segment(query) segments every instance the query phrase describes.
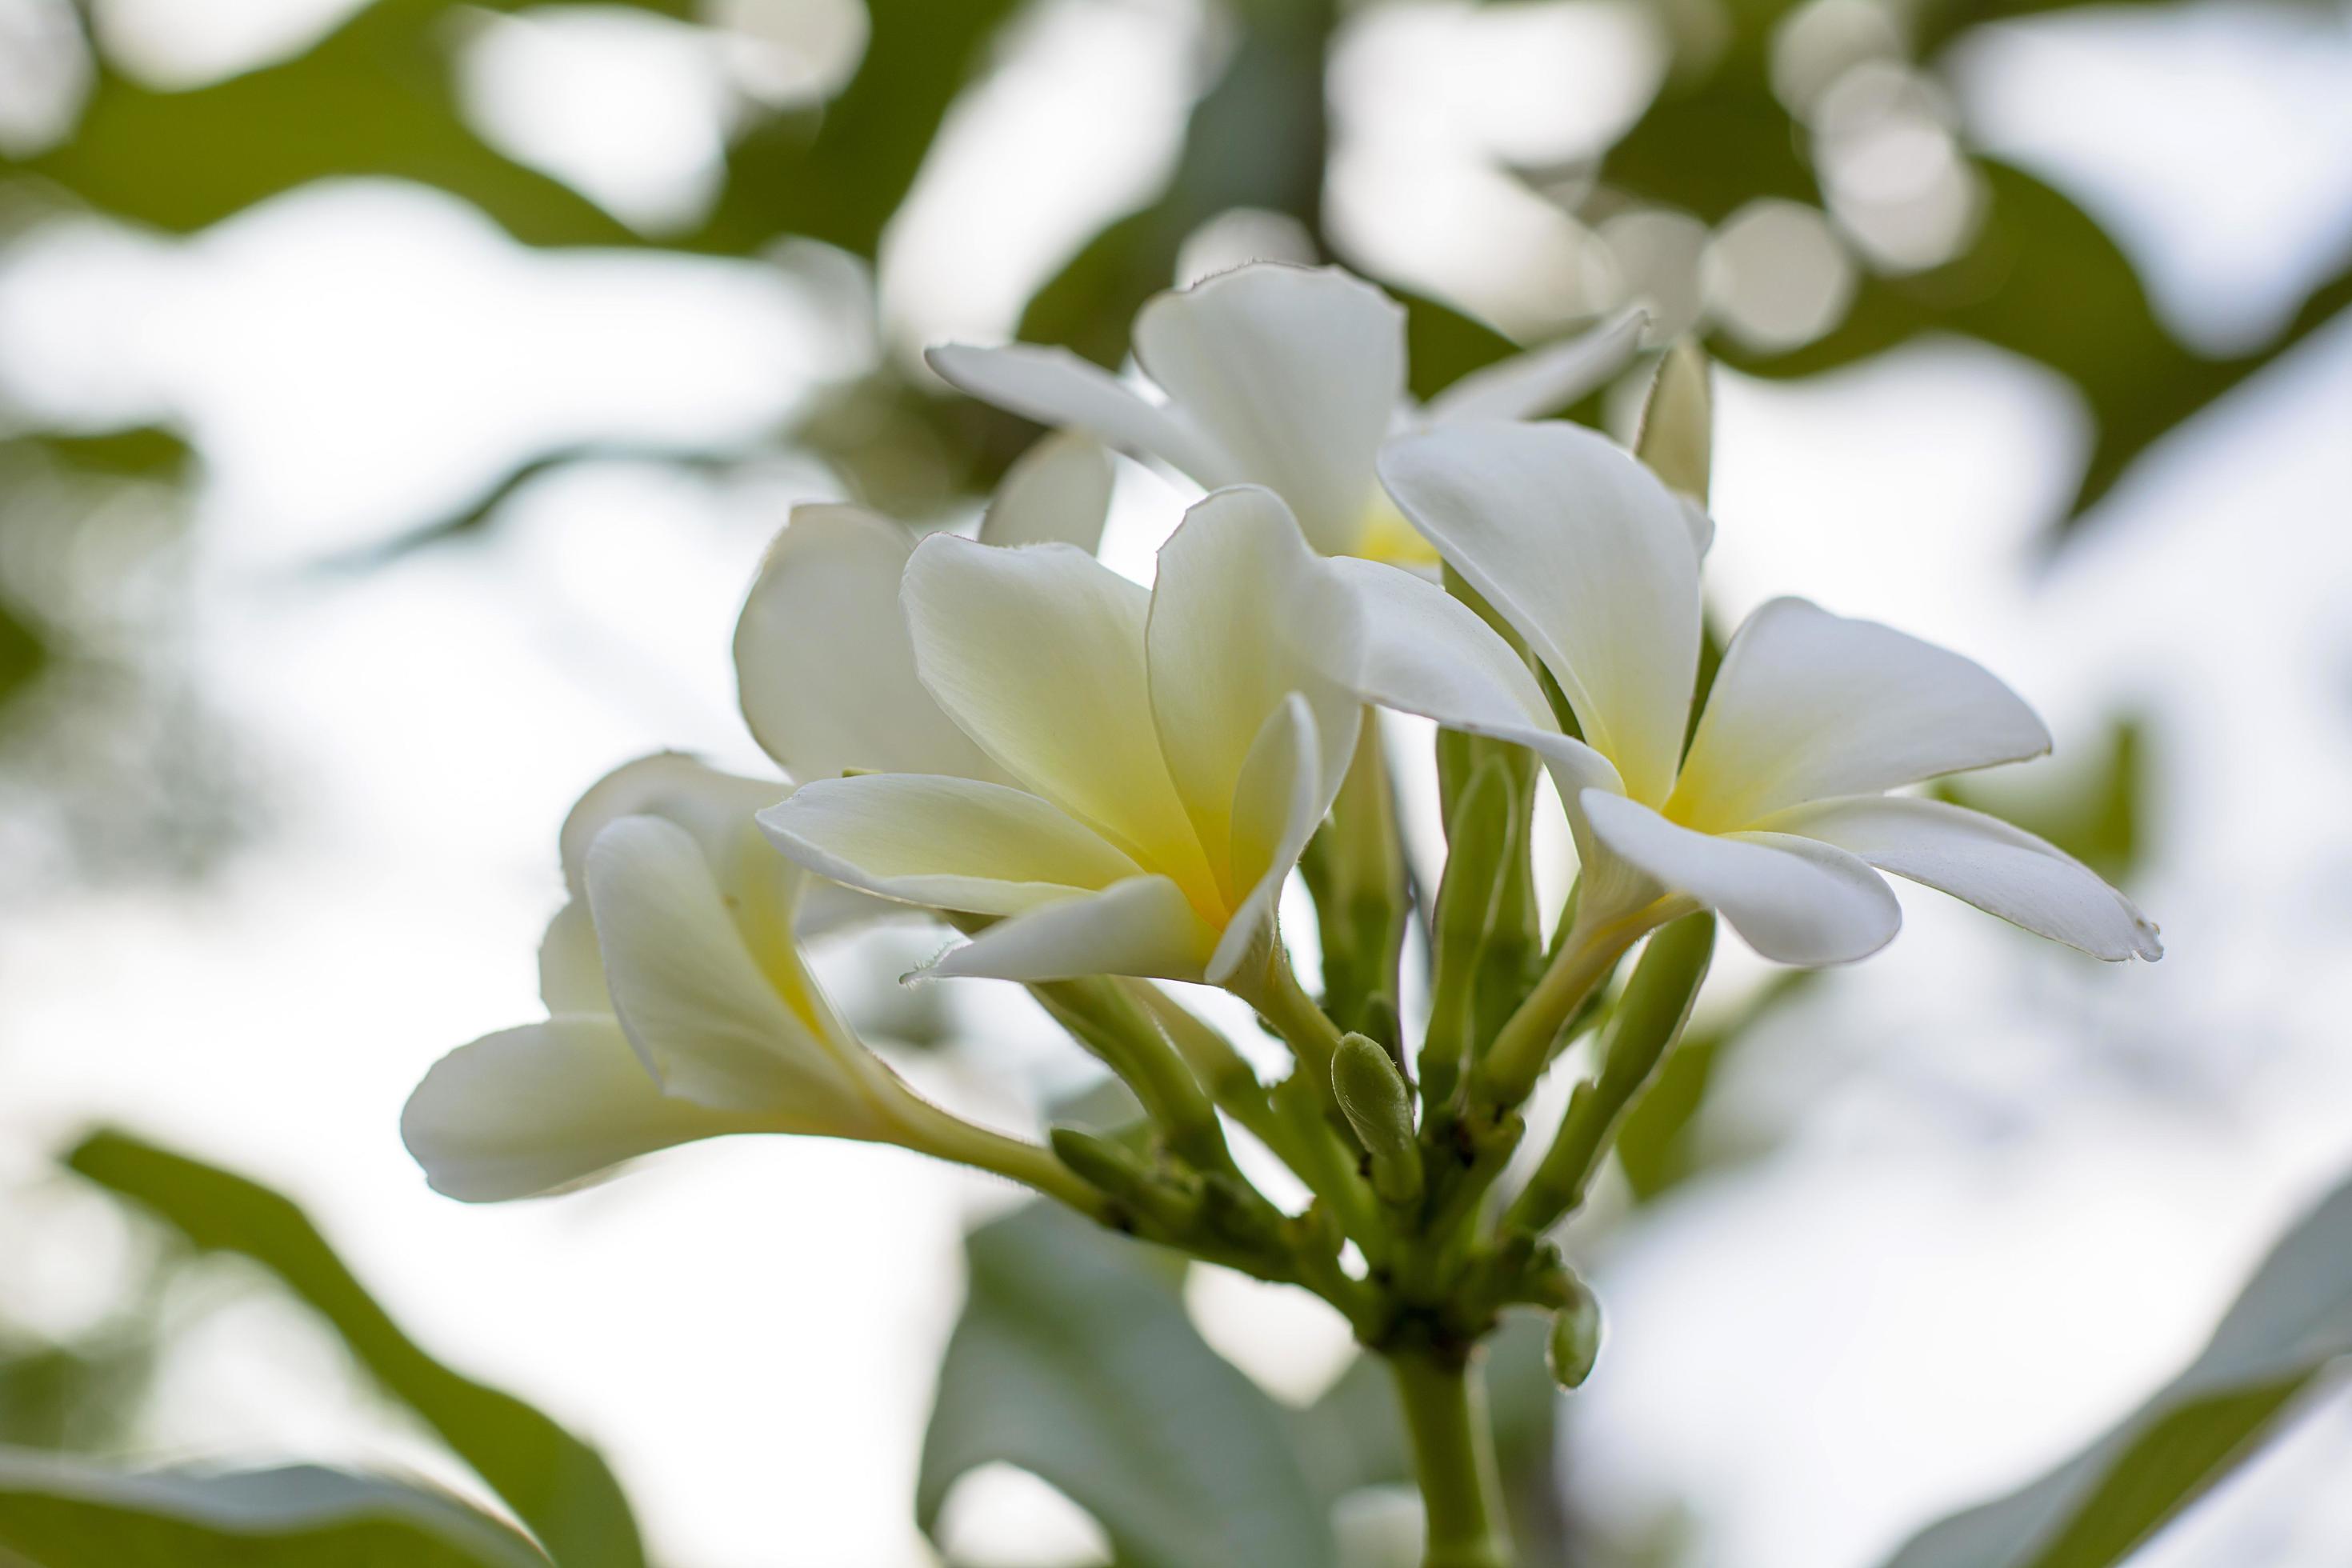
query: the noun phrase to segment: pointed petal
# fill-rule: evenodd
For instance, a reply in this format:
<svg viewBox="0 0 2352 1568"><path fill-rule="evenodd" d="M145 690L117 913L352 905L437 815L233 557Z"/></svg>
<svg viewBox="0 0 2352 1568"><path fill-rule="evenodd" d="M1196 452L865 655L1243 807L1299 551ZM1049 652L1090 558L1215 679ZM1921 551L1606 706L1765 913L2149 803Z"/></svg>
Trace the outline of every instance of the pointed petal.
<svg viewBox="0 0 2352 1568"><path fill-rule="evenodd" d="M1234 977L1251 956L1271 957L1281 889L1329 807L1331 791L1318 780L1324 766L1315 712L1304 696L1293 692L1268 716L1238 773L1232 810L1231 854L1233 884L1243 892L1203 974L1208 983L1222 984ZM1347 709L1351 745L1359 708Z"/></svg>
<svg viewBox="0 0 2352 1568"><path fill-rule="evenodd" d="M1865 796L1822 803L1778 814L1761 825L1773 830L1815 838L1854 854L1874 867L1948 892L2014 924L2108 961L2161 958L2163 950L2157 928L2127 898L2054 846L1997 818L1942 802L1911 797Z"/></svg>
<svg viewBox="0 0 2352 1568"><path fill-rule="evenodd" d="M887 519L848 506L802 506L772 543L743 607L732 645L742 710L754 737L790 775L802 781L836 776L851 769L995 776L984 756L940 710L919 680L899 602L900 581L914 543L906 529Z"/></svg>
<svg viewBox="0 0 2352 1568"><path fill-rule="evenodd" d="M1648 316L1640 308L1629 308L1613 314L1582 333L1517 354L1462 376L1423 406L1423 422L1432 426L1467 420L1531 420L1559 413L1606 384L1630 363L1638 348Z"/></svg>
<svg viewBox="0 0 2352 1568"><path fill-rule="evenodd" d="M1777 962L1812 967L1860 959L1885 945L1900 929L1900 907L1883 879L1854 857L1814 840L1773 832L1720 836L1694 832L1624 797L1588 790L1581 802L1592 832L1604 849L1629 861L1671 891L1684 893L1719 910L1757 952Z"/></svg>
<svg viewBox="0 0 2352 1568"><path fill-rule="evenodd" d="M1572 425L1463 423L1394 439L1383 450L1380 471L1397 503L1464 577L1516 628L1559 682L1590 743L1615 766L1630 796L1654 805L1664 801L1674 781L1701 642L1698 563L1683 504L1630 455L1595 433Z"/></svg>
<svg viewBox="0 0 2352 1568"><path fill-rule="evenodd" d="M1229 456L1234 468L1215 483L1245 481L1265 485L1284 497L1318 550L1333 554L1353 550L1375 495L1374 457L1404 394L1404 314L1381 290L1340 270L1255 262L1154 299L1139 313L1132 336L1136 356L1156 383Z"/></svg>
<svg viewBox="0 0 2352 1568"><path fill-rule="evenodd" d="M638 1155L694 1140L766 1128L761 1117L715 1110L662 1094L613 1017L579 1015L492 1034L441 1058L413 1091L401 1118L402 1139L436 1192L467 1202L501 1201L564 1190Z"/></svg>
<svg viewBox="0 0 2352 1568"><path fill-rule="evenodd" d="M588 907L583 897L566 903L551 921L538 952L541 996L551 1015L610 1013L613 1009Z"/></svg>
<svg viewBox="0 0 2352 1568"><path fill-rule="evenodd" d="M1587 787L1623 793L1616 769L1591 747L1560 732L1540 688L1521 656L1463 602L1412 573L1369 561L1338 560L1328 563L1328 580L1342 591L1353 616L1346 633L1325 638L1319 654L1327 670L1369 702L1432 719L1445 727L1528 745L1544 760L1569 802Z"/></svg>
<svg viewBox="0 0 2352 1568"><path fill-rule="evenodd" d="M1094 438L1077 432L1060 432L1042 438L1010 467L984 514L979 535L982 542L1003 547L1051 542L1066 543L1093 554L1098 546L1114 485L1110 457Z"/></svg>
<svg viewBox="0 0 2352 1568"><path fill-rule="evenodd" d="M925 356L931 368L951 385L975 398L1051 427L1081 430L1110 446L1142 457L1158 458L1206 487L1234 482L1240 476L1233 462L1184 410L1150 402L1115 375L1064 348L1014 344L994 348L950 345L930 349Z"/></svg>
<svg viewBox="0 0 2352 1568"><path fill-rule="evenodd" d="M1146 874L1100 890L1045 903L986 928L964 945L950 950L924 973L936 977L991 977L1031 983L1107 974L1199 981L1216 943L1216 933L1195 911L1180 889L1166 877Z"/></svg>
<svg viewBox="0 0 2352 1568"><path fill-rule="evenodd" d="M1096 828L1148 868L1168 871L1196 888L1212 888L1209 867L1167 772L1152 721L1144 654L1150 594L1081 552L1058 544L1003 551L940 535L919 546L906 574L903 596L922 679L944 709L1014 779Z"/></svg>
<svg viewBox="0 0 2352 1568"><path fill-rule="evenodd" d="M1152 716L1169 773L1230 900L1246 890L1256 873L1233 883L1236 858L1227 854L1237 779L1270 719L1296 694L1310 707L1321 751L1305 778L1318 819L1339 786L1353 749L1362 705L1354 693L1328 678L1307 652L1339 630L1317 623L1346 614L1323 575L1327 563L1308 547L1288 509L1274 492L1253 486L1222 489L1195 505L1160 551L1147 628L1147 660Z"/></svg>
<svg viewBox="0 0 2352 1568"><path fill-rule="evenodd" d="M667 1093L717 1110L765 1116L785 1130L855 1137L875 1135L879 1119L851 1066L819 1039L817 1006L795 957L786 950L766 973L747 949L699 847L685 830L660 817L629 816L607 826L589 850L588 895L614 1006L632 1045Z"/></svg>
<svg viewBox="0 0 2352 1568"><path fill-rule="evenodd" d="M1009 915L1079 892L1097 890L1142 873L1131 858L1048 801L1007 786L962 779L909 774L877 774L819 782L804 786L758 820L778 850L822 876L887 899L975 913Z"/></svg>
<svg viewBox="0 0 2352 1568"><path fill-rule="evenodd" d="M1812 801L1882 791L1953 772L2021 760L2049 750L2049 732L2023 700L1980 665L1878 624L1835 616L1803 600L1784 597L1760 606L1732 637L1694 738L1676 795L1676 818L1716 832L1744 827L1770 814Z"/></svg>

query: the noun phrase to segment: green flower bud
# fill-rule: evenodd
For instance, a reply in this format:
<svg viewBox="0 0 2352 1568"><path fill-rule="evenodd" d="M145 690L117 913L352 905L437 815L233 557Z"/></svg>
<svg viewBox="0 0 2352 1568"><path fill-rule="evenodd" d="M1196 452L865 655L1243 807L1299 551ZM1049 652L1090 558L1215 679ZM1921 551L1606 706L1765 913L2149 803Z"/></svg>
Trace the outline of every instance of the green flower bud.
<svg viewBox="0 0 2352 1568"><path fill-rule="evenodd" d="M1370 1156L1372 1188L1384 1201L1400 1205L1417 1202L1423 1189L1423 1169L1414 1129L1410 1092L1394 1062L1380 1045L1361 1034L1349 1034L1334 1054L1332 1067L1335 1095L1345 1117Z"/></svg>
<svg viewBox="0 0 2352 1568"><path fill-rule="evenodd" d="M1564 1390L1574 1391L1587 1381L1598 1359L1604 1327L1600 1304L1588 1287L1576 1280L1570 1300L1554 1313L1547 1345L1548 1363L1556 1383Z"/></svg>

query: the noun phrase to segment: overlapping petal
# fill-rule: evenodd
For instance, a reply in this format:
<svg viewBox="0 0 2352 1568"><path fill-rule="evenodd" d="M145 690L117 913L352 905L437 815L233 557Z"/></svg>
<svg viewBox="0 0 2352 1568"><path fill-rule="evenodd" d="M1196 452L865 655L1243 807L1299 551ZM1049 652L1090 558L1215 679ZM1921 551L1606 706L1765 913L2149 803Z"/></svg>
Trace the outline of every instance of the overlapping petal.
<svg viewBox="0 0 2352 1568"><path fill-rule="evenodd" d="M1264 488L1238 487L1215 492L1192 508L1161 551L1146 628L1150 709L1166 766L1230 902L1245 894L1256 872L1235 870L1236 858L1218 854L1233 834L1236 781L1268 721L1295 693L1308 706L1318 749L1305 777L1316 817L1320 818L1345 773L1360 720L1361 699L1323 672L1307 651L1344 632L1345 606L1333 597L1324 574L1328 564L1310 550L1283 500Z"/></svg>
<svg viewBox="0 0 2352 1568"><path fill-rule="evenodd" d="M1246 481L1265 485L1284 496L1318 550L1339 553L1353 547L1373 497L1373 458L1400 406L1404 386L1404 311L1380 289L1337 268L1258 264L1235 269L1150 300L1136 320L1132 340L1138 360L1171 399L1213 438L1227 460L1224 475L1192 474L1205 485Z"/></svg>
<svg viewBox="0 0 2352 1568"><path fill-rule="evenodd" d="M913 545L907 531L897 522L849 506L803 506L772 545L737 624L734 651L741 708L754 737L792 777L803 781L836 776L851 769L997 776L982 752L942 713L917 677L913 651L899 607L900 581ZM1084 498L1063 494L1075 484L1055 466L1038 484L1051 483L1055 496L1032 495L1019 509L1027 525L1041 526L1045 514L1082 511Z"/></svg>
<svg viewBox="0 0 2352 1568"><path fill-rule="evenodd" d="M1117 883L1100 891L1051 901L988 927L965 944L950 950L926 973L938 977L973 976L1039 983L1104 973L1199 981L1217 944L1217 933L1168 877L1147 874Z"/></svg>
<svg viewBox="0 0 2352 1568"><path fill-rule="evenodd" d="M1570 425L1465 422L1392 440L1382 451L1380 470L1392 498L1456 570L1517 630L1560 684L1589 742L1613 763L1628 795L1650 805L1661 805L1673 786L1701 643L1698 561L1682 503L1632 457L1596 433Z"/></svg>
<svg viewBox="0 0 2352 1568"><path fill-rule="evenodd" d="M789 945L759 955L747 946L709 862L689 833L663 817L626 816L600 832L587 857L588 898L614 1009L640 1058L666 1093L716 1110L763 1116L775 1129L852 1136L873 1136L880 1128L859 1067L824 1037L831 1020Z"/></svg>
<svg viewBox="0 0 2352 1568"><path fill-rule="evenodd" d="M1856 857L1823 843L1783 833L1706 834L1682 826L1634 801L1597 790L1587 792L1580 800L1592 833L1608 851L1640 869L1664 889L1718 910L1754 949L1768 959L1793 964L1821 966L1865 957L1891 941L1900 928L1900 907L1884 879Z"/></svg>
<svg viewBox="0 0 2352 1568"><path fill-rule="evenodd" d="M1097 549L1112 496L1113 476L1109 456L1093 438L1082 433L1064 431L1043 437L1009 468L984 513L979 537L983 543L1008 548L1038 543L1066 543L1093 554Z"/></svg>
<svg viewBox="0 0 2352 1568"><path fill-rule="evenodd" d="M763 1117L717 1109L662 1093L612 1016L568 1016L496 1033L457 1049L436 1063L413 1092L400 1118L403 1140L436 1190L466 1202L491 1202L549 1194L580 1184L629 1159L688 1141L768 1128Z"/></svg>
<svg viewBox="0 0 2352 1568"><path fill-rule="evenodd" d="M1133 858L1050 802L1020 790L981 781L908 774L872 774L806 784L758 818L777 849L821 875L884 898L972 913L1009 916L1080 892L1097 891L1143 873Z"/></svg>
<svg viewBox="0 0 2352 1568"><path fill-rule="evenodd" d="M1761 826L1829 843L1885 871L1941 889L2022 928L2109 961L2161 958L2163 949L2156 926L2128 900L2084 866L2041 838L1991 816L1938 801L1914 797L1867 796L1822 802L1767 817Z"/></svg>
<svg viewBox="0 0 2352 1568"><path fill-rule="evenodd" d="M1775 812L1819 799L1880 792L1947 773L2037 756L2050 748L2049 731L2021 698L1974 661L1874 623L1837 617L1803 600L1784 597L1759 607L1734 635L1695 735L1670 814L1691 826L1719 831L1746 826Z"/></svg>
<svg viewBox="0 0 2352 1568"><path fill-rule="evenodd" d="M934 537L918 548L906 572L902 597L922 680L952 719L1015 780L1086 822L1144 865L1177 877L1190 893L1213 889L1214 878L1160 754L1152 718L1145 651L1150 594L1081 552L1057 544L1002 551L952 537Z"/></svg>
<svg viewBox="0 0 2352 1568"><path fill-rule="evenodd" d="M1339 775L1329 772L1315 710L1303 695L1294 691L1280 701L1265 721L1235 775L1228 844L1232 881L1240 893L1203 977L1223 984L1243 972L1244 963L1272 957L1280 890L1329 806ZM1345 712L1351 746L1359 714L1352 707Z"/></svg>

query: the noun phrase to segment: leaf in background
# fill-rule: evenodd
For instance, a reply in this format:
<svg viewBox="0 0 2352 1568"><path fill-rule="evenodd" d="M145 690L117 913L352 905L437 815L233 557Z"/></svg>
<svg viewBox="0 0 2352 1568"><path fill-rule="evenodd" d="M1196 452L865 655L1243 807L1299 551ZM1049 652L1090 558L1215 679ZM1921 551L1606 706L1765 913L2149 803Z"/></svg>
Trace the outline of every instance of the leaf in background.
<svg viewBox="0 0 2352 1568"><path fill-rule="evenodd" d="M5 600L0 600L0 706L5 703L37 679L52 658L47 639L37 626L15 611Z"/></svg>
<svg viewBox="0 0 2352 1568"><path fill-rule="evenodd" d="M884 227L907 194L951 102L982 60L998 27L1019 8L1013 0L866 0L869 35L863 59L846 87L817 117L790 113L754 126L730 152L728 176L715 210L702 229L680 242L695 249L749 255L785 233L813 237L872 258Z"/></svg>
<svg viewBox="0 0 2352 1568"><path fill-rule="evenodd" d="M164 1472L126 1474L37 1454L0 1449L0 1562L15 1553L40 1568L547 1568L547 1560L509 1527L446 1495L392 1480L310 1467L230 1473Z"/></svg>
<svg viewBox="0 0 2352 1568"><path fill-rule="evenodd" d="M2079 1455L2017 1492L1946 1519L1913 1539L1886 1568L2105 1568L2121 1561L2278 1433L2300 1396L2352 1352L2352 1182L2346 1182L2298 1223L2271 1252L2223 1319L2206 1349L2178 1378Z"/></svg>
<svg viewBox="0 0 2352 1568"><path fill-rule="evenodd" d="M509 1394L474 1382L446 1367L410 1341L354 1278L300 1210L288 1199L251 1182L116 1132L100 1131L84 1142L67 1160L71 1169L152 1211L201 1248L240 1253L264 1265L327 1321L382 1386L424 1418L531 1530L561 1568L643 1568L644 1555L634 1520L619 1485L596 1453L537 1410Z"/></svg>
<svg viewBox="0 0 2352 1568"><path fill-rule="evenodd" d="M1708 1027L1688 1031L1669 1054L1652 1085L1634 1103L1621 1127L1615 1144L1617 1156L1637 1202L1649 1203L1705 1168L1709 1162L1696 1137L1698 1117L1726 1056L1764 1016L1816 982L1818 971L1779 969L1736 1017Z"/></svg>
<svg viewBox="0 0 2352 1568"><path fill-rule="evenodd" d="M1043 1205L1031 1205L971 1235L969 1298L947 1352L921 1460L916 1514L926 1531L936 1529L941 1506L957 1478L988 1462L1007 1462L1041 1477L1090 1512L1110 1536L1123 1568L1333 1568L1335 1546L1321 1502L1307 1482L1274 1402L1198 1337L1176 1293L1138 1245Z"/></svg>
<svg viewBox="0 0 2352 1568"><path fill-rule="evenodd" d="M2098 753L2083 769L2009 776L1998 772L1980 777L1938 781L1932 793L1953 803L1990 813L2039 836L2088 865L2111 882L2124 882L2134 869L2141 846L2144 805L2151 772L2146 754L2145 723L2133 716L2113 720Z"/></svg>
<svg viewBox="0 0 2352 1568"><path fill-rule="evenodd" d="M175 432L157 426L135 426L119 430L83 435L51 433L16 437L67 468L94 476L170 483L186 479L194 456L186 440Z"/></svg>
<svg viewBox="0 0 2352 1568"><path fill-rule="evenodd" d="M1243 31L1221 76L1192 109L1179 164L1166 190L1153 205L1119 219L1097 235L1028 304L1016 334L1024 341L1064 345L1103 364L1116 365L1127 351L1129 322L1145 300L1174 283L1178 253L1186 238L1212 217L1243 206L1286 215L1319 237L1327 143L1323 67L1336 12L1332 0L1245 0L1233 8Z"/></svg>
<svg viewBox="0 0 2352 1568"><path fill-rule="evenodd" d="M104 212L174 233L194 233L269 197L318 180L341 176L402 177L437 187L476 205L524 243L538 245L623 245L635 242L632 231L568 185L509 160L475 134L459 113L444 26L462 9L443 0L378 0L306 53L222 81L184 90L160 90L101 67L73 134L61 144L15 167L47 177ZM677 12L683 2L642 7Z"/></svg>

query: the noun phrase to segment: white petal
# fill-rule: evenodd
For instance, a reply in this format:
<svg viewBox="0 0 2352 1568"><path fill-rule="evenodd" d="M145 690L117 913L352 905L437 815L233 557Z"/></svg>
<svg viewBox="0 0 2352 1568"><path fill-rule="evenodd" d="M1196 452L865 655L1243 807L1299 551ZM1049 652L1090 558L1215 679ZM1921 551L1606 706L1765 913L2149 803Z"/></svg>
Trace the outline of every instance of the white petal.
<svg viewBox="0 0 2352 1568"><path fill-rule="evenodd" d="M764 1116L785 1130L855 1137L877 1135L879 1119L855 1067L817 1037L824 1019L807 977L789 948L756 960L744 942L698 847L684 830L661 817L630 816L608 826L591 847L587 868L589 899L614 1003L629 1039L667 1092L712 1109Z"/></svg>
<svg viewBox="0 0 2352 1568"><path fill-rule="evenodd" d="M821 875L887 899L976 913L1008 915L1081 891L1093 891L1142 873L1132 859L1056 806L1026 792L978 781L910 774L877 774L819 782L804 786L758 820L779 850Z"/></svg>
<svg viewBox="0 0 2352 1568"><path fill-rule="evenodd" d="M1244 481L1266 485L1285 498L1318 550L1336 554L1354 548L1375 495L1373 458L1404 394L1404 312L1380 289L1340 270L1255 262L1154 299L1138 314L1133 350L1147 372L1232 460L1233 471L1204 485Z"/></svg>
<svg viewBox="0 0 2352 1568"><path fill-rule="evenodd" d="M2161 958L2163 950L2157 929L2133 903L2084 866L2041 838L1991 816L1938 801L1907 797L1864 796L1801 807L1769 817L1763 826L1832 844L1885 870L1940 889L2021 927L2109 961Z"/></svg>
<svg viewBox="0 0 2352 1568"><path fill-rule="evenodd" d="M1599 389L1630 363L1638 348L1648 316L1640 308L1627 308L1582 333L1517 354L1465 374L1429 401L1422 412L1424 424L1435 425L1467 420L1530 420L1560 412Z"/></svg>
<svg viewBox="0 0 2352 1568"><path fill-rule="evenodd" d="M1152 875L1133 878L1102 890L1048 902L986 928L969 942L950 951L925 973L937 977L993 977L1034 984L1103 973L1198 981L1216 943L1216 935L1169 878Z"/></svg>
<svg viewBox="0 0 2352 1568"><path fill-rule="evenodd" d="M576 1016L496 1033L454 1051L436 1064L413 1092L401 1117L402 1138L436 1191L464 1201L485 1203L545 1194L573 1186L630 1158L689 1141L767 1127L760 1117L714 1110L662 1094L612 1016Z"/></svg>
<svg viewBox="0 0 2352 1568"><path fill-rule="evenodd" d="M780 781L752 779L720 772L683 752L660 752L623 764L592 785L572 808L560 831L559 845L567 889L575 900L585 896L584 865L588 849L605 826L625 816L657 816L678 825L693 837L714 866L731 864L744 851L741 831L758 811L783 797L790 786ZM757 863L778 871L773 856L761 855Z"/></svg>
<svg viewBox="0 0 2352 1568"><path fill-rule="evenodd" d="M996 776L982 752L942 713L916 677L913 652L899 605L899 585L913 542L907 530L890 520L847 506L803 506L772 544L738 622L733 648L742 711L755 738L789 774L801 781L835 776L852 769Z"/></svg>
<svg viewBox="0 0 2352 1568"><path fill-rule="evenodd" d="M1354 693L1327 677L1307 650L1343 631L1344 605L1335 599L1324 574L1326 563L1310 550L1287 508L1273 492L1254 486L1218 491L1192 508L1160 552L1147 629L1147 660L1152 712L1168 772L1231 900L1245 892L1257 873L1233 873L1234 858L1227 854L1237 779L1270 719L1296 694L1310 706L1321 752L1304 781L1319 817L1339 788L1353 749L1362 705Z"/></svg>
<svg viewBox="0 0 2352 1568"><path fill-rule="evenodd" d="M568 901L551 921L538 952L541 997L551 1015L611 1013L612 1005L589 909L583 898Z"/></svg>
<svg viewBox="0 0 2352 1568"><path fill-rule="evenodd" d="M984 514L979 535L982 542L1004 547L1060 542L1094 554L1098 546L1113 488L1113 470L1108 454L1092 437L1077 432L1061 432L1043 437L1010 467Z"/></svg>
<svg viewBox="0 0 2352 1568"><path fill-rule="evenodd" d="M1015 344L994 348L948 345L929 350L926 362L948 383L970 395L1045 425L1083 431L1115 447L1161 460L1206 487L1233 482L1240 477L1232 461L1184 410L1150 402L1119 378L1065 348Z"/></svg>
<svg viewBox="0 0 2352 1568"><path fill-rule="evenodd" d="M1150 594L1081 552L1057 544L1002 551L949 536L935 536L918 548L906 574L903 596L922 679L945 710L1014 779L1100 831L1146 868L1177 876L1192 889L1213 889L1210 868L1164 765L1151 714L1144 647Z"/></svg>
<svg viewBox="0 0 2352 1568"><path fill-rule="evenodd" d="M1462 423L1398 438L1383 448L1380 471L1397 503L1464 577L1514 626L1559 682L1590 743L1614 764L1630 795L1647 804L1662 804L1675 778L1701 641L1698 564L1684 505L1630 455L1593 432L1568 424Z"/></svg>
<svg viewBox="0 0 2352 1568"><path fill-rule="evenodd" d="M1350 636L1326 640L1327 668L1369 701L1432 719L1447 727L1528 745L1545 759L1569 802L1588 786L1622 794L1622 785L1612 765L1590 747L1560 732L1537 679L1518 653L1463 602L1410 572L1371 562L1344 560L1328 563L1328 577L1345 589L1356 615Z"/></svg>
<svg viewBox="0 0 2352 1568"><path fill-rule="evenodd" d="M1318 783L1318 772L1328 765L1321 756L1315 712L1304 696L1293 692L1267 718L1238 773L1232 807L1231 855L1233 884L1243 891L1203 975L1210 984L1224 984L1255 954L1271 956L1281 889L1328 809L1333 787ZM1360 710L1351 704L1347 710L1351 742Z"/></svg>
<svg viewBox="0 0 2352 1568"><path fill-rule="evenodd" d="M1719 836L1692 831L1624 797L1588 790L1580 801L1592 832L1606 850L1622 857L1665 887L1718 910L1758 953L1780 963L1812 966L1858 960L1885 945L1900 929L1900 907L1885 882L1858 858L1820 842L1777 832Z"/></svg>
<svg viewBox="0 0 2352 1568"><path fill-rule="evenodd" d="M1837 617L1803 600L1783 598L1760 606L1732 638L1697 728L1676 795L1676 817L1717 832L1746 826L1772 813L1813 801L1881 791L1949 773L2036 756L2050 749L2049 732L2024 701L1988 671L1965 658L1874 623Z"/></svg>

